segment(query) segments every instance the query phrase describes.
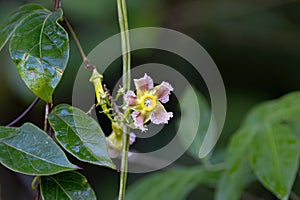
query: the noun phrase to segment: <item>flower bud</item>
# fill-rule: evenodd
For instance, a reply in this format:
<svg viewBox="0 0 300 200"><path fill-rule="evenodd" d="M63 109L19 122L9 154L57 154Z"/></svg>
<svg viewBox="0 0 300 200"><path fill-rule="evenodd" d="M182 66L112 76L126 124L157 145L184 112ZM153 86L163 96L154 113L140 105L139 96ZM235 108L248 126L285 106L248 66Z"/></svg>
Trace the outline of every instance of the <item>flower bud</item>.
<svg viewBox="0 0 300 200"><path fill-rule="evenodd" d="M106 95L103 88L102 83L103 76L99 73L98 72L96 69L94 69L92 75L90 79L90 83L91 82L94 84L96 96L98 106L99 105L103 104L102 103L101 98L105 96Z"/></svg>

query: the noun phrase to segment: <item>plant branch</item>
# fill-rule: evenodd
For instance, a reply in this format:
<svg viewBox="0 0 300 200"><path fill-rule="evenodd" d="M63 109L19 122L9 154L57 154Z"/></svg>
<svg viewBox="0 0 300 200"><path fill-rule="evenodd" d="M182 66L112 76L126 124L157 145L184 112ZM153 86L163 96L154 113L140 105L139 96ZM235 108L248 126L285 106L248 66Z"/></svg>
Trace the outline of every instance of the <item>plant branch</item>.
<svg viewBox="0 0 300 200"><path fill-rule="evenodd" d="M54 1L53 7L53 11L54 11L61 7L61 0L54 0L53 3Z"/></svg>
<svg viewBox="0 0 300 200"><path fill-rule="evenodd" d="M130 45L128 29L128 21L126 5L126 0L117 0L118 16L121 35L122 59L123 57L123 74L122 79L123 87L125 91L130 89ZM122 152L121 169L120 182L119 191L119 195L118 199L120 200L124 200L125 198L125 194L127 178L128 164L128 154L130 143L129 144L130 137L129 132L130 134L130 128L124 125L123 128L123 147Z"/></svg>
<svg viewBox="0 0 300 200"><path fill-rule="evenodd" d="M44 130L49 136L55 140L53 136L53 132L48 120L48 116L50 112L51 113L53 107L53 103L46 103L45 108L44 124Z"/></svg>
<svg viewBox="0 0 300 200"><path fill-rule="evenodd" d="M85 64L86 68L92 71L95 69L95 66L92 65L87 58L85 53L84 52L79 40L75 32L67 18L64 15L63 17L63 21L70 32L80 53L81 56Z"/></svg>
<svg viewBox="0 0 300 200"><path fill-rule="evenodd" d="M40 198L40 192L39 185L36 192L35 200L39 200Z"/></svg>
<svg viewBox="0 0 300 200"><path fill-rule="evenodd" d="M40 178L39 176L35 176L31 184L31 188L34 190L36 190L36 193L35 200L39 200L40 196L40 184L39 186L40 182L39 184Z"/></svg>
<svg viewBox="0 0 300 200"><path fill-rule="evenodd" d="M130 52L130 44L128 28L128 21L126 5L126 0L117 0L118 4L118 10L119 20L121 35L121 41L123 60L123 78L122 76L123 87L125 91L129 89L130 89L130 67L131 63Z"/></svg>
<svg viewBox="0 0 300 200"><path fill-rule="evenodd" d="M293 200L300 200L300 198L295 192L291 191L290 195L290 199Z"/></svg>
<svg viewBox="0 0 300 200"><path fill-rule="evenodd" d="M124 126L123 129L124 130L128 132L124 132L123 143L122 157L121 164L121 172L119 190L119 196L118 200L124 200L125 198L125 193L127 180L128 162L128 154L130 143L130 137L129 133L130 129L126 126Z"/></svg>
<svg viewBox="0 0 300 200"><path fill-rule="evenodd" d="M12 126L23 118L29 111L33 109L40 99L39 97L36 97L34 100L28 107L24 112L11 122L5 126L9 127Z"/></svg>
<svg viewBox="0 0 300 200"><path fill-rule="evenodd" d="M31 188L34 190L38 189L39 182L40 178L39 176L35 176L33 180L32 179Z"/></svg>
<svg viewBox="0 0 300 200"><path fill-rule="evenodd" d="M47 132L48 128L48 121L49 107L49 103L46 103L45 108L44 124L44 131Z"/></svg>

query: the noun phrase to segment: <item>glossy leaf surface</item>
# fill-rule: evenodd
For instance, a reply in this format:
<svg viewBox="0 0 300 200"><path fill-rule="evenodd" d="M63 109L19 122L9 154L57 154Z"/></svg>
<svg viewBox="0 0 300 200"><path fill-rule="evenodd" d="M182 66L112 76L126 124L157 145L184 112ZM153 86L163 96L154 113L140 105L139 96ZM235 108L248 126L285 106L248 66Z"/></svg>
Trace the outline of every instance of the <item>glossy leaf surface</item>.
<svg viewBox="0 0 300 200"><path fill-rule="evenodd" d="M27 123L19 128L1 128L0 136L1 135L9 134L9 137L5 137L0 139L0 160L1 164L14 171L26 174L35 175L48 175L58 173L63 171L72 170L76 169L77 167L69 162L66 157L64 153L46 133L35 126L31 124Z"/></svg>
<svg viewBox="0 0 300 200"><path fill-rule="evenodd" d="M55 135L60 144L69 152L80 160L94 164L99 165L115 168L115 167L108 154L107 149L105 136L97 122L91 117L79 109L65 104L61 104L54 108L49 116L49 121L51 125L55 131Z"/></svg>
<svg viewBox="0 0 300 200"><path fill-rule="evenodd" d="M22 21L15 30L10 41L10 52L12 60L17 64L18 71L21 77L29 89L35 94L45 101L50 103L52 100L52 95L61 78L67 63L69 55L69 41L67 32L56 22L62 17L62 10L59 9L52 13L52 12L45 10L41 10L35 11L22 20Z"/></svg>
<svg viewBox="0 0 300 200"><path fill-rule="evenodd" d="M41 192L43 199L48 200L76 200L80 199L95 200L97 199L95 193L91 187L88 183L86 178L82 175L79 173L72 171L68 171L70 172L64 172L54 175L41 177L40 188L41 186Z"/></svg>
<svg viewBox="0 0 300 200"><path fill-rule="evenodd" d="M10 137L11 137L18 134L18 128L12 127L8 127L0 126L0 140L3 139Z"/></svg>
<svg viewBox="0 0 300 200"><path fill-rule="evenodd" d="M21 7L14 11L6 17L0 26L0 52L9 39L14 32L16 28L20 25L25 18L37 11L47 11L42 6L35 4L29 4Z"/></svg>

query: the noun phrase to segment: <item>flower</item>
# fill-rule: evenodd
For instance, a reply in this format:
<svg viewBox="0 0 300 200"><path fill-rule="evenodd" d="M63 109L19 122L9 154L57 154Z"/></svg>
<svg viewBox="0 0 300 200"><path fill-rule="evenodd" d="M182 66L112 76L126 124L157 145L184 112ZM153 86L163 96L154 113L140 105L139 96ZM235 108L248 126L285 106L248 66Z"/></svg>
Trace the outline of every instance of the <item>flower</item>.
<svg viewBox="0 0 300 200"><path fill-rule="evenodd" d="M115 158L120 157L121 153L122 153L123 143L123 135L122 124L116 122L112 122L112 132L106 139L106 144L107 142L109 156L112 158ZM132 145L135 141L136 136L135 135L134 133L130 133L130 139L129 144Z"/></svg>
<svg viewBox="0 0 300 200"><path fill-rule="evenodd" d="M94 85L96 97L97 102L97 106L99 105L101 106L104 113L108 114L109 112L108 108L107 107L107 103L105 97L107 97L107 96L103 88L102 82L103 76L95 69L93 71L92 75L90 79L90 83L91 81Z"/></svg>
<svg viewBox="0 0 300 200"><path fill-rule="evenodd" d="M143 78L138 79L134 79L135 86L137 91L137 94L130 90L125 94L125 100L128 107L133 110L131 115L134 121L134 125L143 131L147 130L143 125L150 120L155 124L168 124L169 119L173 117L173 112L167 112L162 104L169 101L169 96L173 88L168 82L162 82L161 84L154 87L152 78L146 74L145 74Z"/></svg>
<svg viewBox="0 0 300 200"><path fill-rule="evenodd" d="M96 69L94 69L92 75L90 79L90 82L93 82L95 89L96 96L97 102L100 106L101 102L101 97L105 95L104 88L103 90L102 82L103 76L99 73L98 72Z"/></svg>
<svg viewBox="0 0 300 200"><path fill-rule="evenodd" d="M112 133L106 138L106 142L107 142L109 156L112 158L115 158L119 156L122 150L123 145L123 141L122 137L123 135L122 126L119 124L115 122L112 122Z"/></svg>

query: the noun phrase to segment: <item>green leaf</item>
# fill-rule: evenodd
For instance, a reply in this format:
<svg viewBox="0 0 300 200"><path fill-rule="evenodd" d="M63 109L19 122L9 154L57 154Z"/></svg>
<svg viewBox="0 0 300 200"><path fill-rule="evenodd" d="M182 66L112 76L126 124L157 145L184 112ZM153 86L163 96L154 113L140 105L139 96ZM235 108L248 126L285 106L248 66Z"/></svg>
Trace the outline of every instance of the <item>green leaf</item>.
<svg viewBox="0 0 300 200"><path fill-rule="evenodd" d="M208 104L206 100L203 95L202 95L196 90L192 88L188 88L184 93L181 99L181 110L183 110L182 116L179 122L181 123L182 129L185 133L179 134L179 141L184 145L182 146L187 146L193 141L187 151L192 157L199 161L199 152L200 148L203 143L203 140L207 132L211 116L211 112ZM195 110L195 106L199 107L200 115ZM195 123L195 119L200 118L199 124ZM195 136L195 131L197 132Z"/></svg>
<svg viewBox="0 0 300 200"><path fill-rule="evenodd" d="M62 104L55 107L52 111L49 116L49 121L51 125L55 131L56 138L61 145L69 152L81 161L88 162L93 164L115 168L115 166L108 155L105 136L97 122L91 117L79 109L65 104Z"/></svg>
<svg viewBox="0 0 300 200"><path fill-rule="evenodd" d="M220 179L218 184L217 185L217 189L215 195L215 199L218 200L239 200L241 195L241 194L249 181L249 179L251 171L246 160L241 160L241 162L238 168L233 169L226 171Z"/></svg>
<svg viewBox="0 0 300 200"><path fill-rule="evenodd" d="M296 121L291 124L293 125L291 125L293 130L296 134L298 138L298 141L300 141L300 119L298 120L296 120Z"/></svg>
<svg viewBox="0 0 300 200"><path fill-rule="evenodd" d="M69 41L67 32L56 22L62 17L62 10L59 9L52 13L52 12L45 10L40 10L36 11L24 18L14 32L10 41L10 53L13 60L17 65L18 71L21 77L27 86L31 91L42 99L47 102L52 102L52 95L61 78L67 63L69 55Z"/></svg>
<svg viewBox="0 0 300 200"><path fill-rule="evenodd" d="M35 4L29 4L21 7L9 14L3 22L1 23L0 28L0 52L9 39L14 32L17 27L21 24L24 19L33 13L37 11L45 11L47 10L43 7L39 5Z"/></svg>
<svg viewBox="0 0 300 200"><path fill-rule="evenodd" d="M0 126L0 140L6 138L14 136L19 132L17 130L19 129L12 127L6 127Z"/></svg>
<svg viewBox="0 0 300 200"><path fill-rule="evenodd" d="M291 122L295 120L299 120L300 118L300 104L299 106L300 93L298 90L297 92L293 92L286 95L285 95L278 100L278 107L275 113L271 115L270 116L274 118L278 118L278 121L282 122L287 121Z"/></svg>
<svg viewBox="0 0 300 200"><path fill-rule="evenodd" d="M300 106L298 102L299 102L300 96L300 92L292 92L278 99L265 102L255 107L250 111L245 120L243 123L243 126L247 126L256 127L266 123L268 124L272 124L284 122L292 122L295 120L299 120L300 118Z"/></svg>
<svg viewBox="0 0 300 200"><path fill-rule="evenodd" d="M1 136L5 135L10 137L0 137L0 160L1 164L14 171L26 174L35 175L48 175L58 173L64 171L77 169L77 167L69 162L66 157L64 153L46 133L37 127L32 124L27 123L19 128L1 127L0 132Z"/></svg>
<svg viewBox="0 0 300 200"><path fill-rule="evenodd" d="M222 177L217 187L216 196L216 200L232 200L239 199L240 194L249 181L249 171L248 160L251 159L251 166L260 182L281 199L286 199L288 196L294 181L299 164L299 134L297 139L297 136L291 128L292 126L295 131L300 130L295 124L300 118L300 105L299 107L300 92L293 92L275 100L265 102L253 108L246 117L239 131L235 133L231 141L226 159L227 168Z"/></svg>
<svg viewBox="0 0 300 200"><path fill-rule="evenodd" d="M193 168L175 169L163 172L159 172L137 181L128 188L125 199L132 200L139 200L141 199L146 200L163 199L182 200L186 199L187 195L197 186L202 183L206 183L209 184L214 183L220 174L220 171L207 170L199 167L195 167Z"/></svg>
<svg viewBox="0 0 300 200"><path fill-rule="evenodd" d="M86 178L82 175L79 173L72 171L68 171L70 172L65 172L50 176L42 176L40 180L40 184L41 194L44 200L76 200L80 199L95 200L97 199L95 193L91 187L88 183Z"/></svg>
<svg viewBox="0 0 300 200"><path fill-rule="evenodd" d="M287 198L296 175L295 171L299 165L299 143L296 135L291 128L295 122L300 119L300 107L298 103L300 96L300 92L293 92L278 99L265 102L253 108L246 117L239 131L233 136L232 141L229 147L228 155L226 161L227 165L227 169L219 183L216 195L217 199L238 199L241 192L247 184L247 177L249 177L249 170L248 161L251 157L252 168L261 183L281 199ZM292 127L296 130L296 126Z"/></svg>
<svg viewBox="0 0 300 200"><path fill-rule="evenodd" d="M250 168L248 165L248 161L249 151L252 150L252 142L256 133L255 131L250 131L245 129L239 131L235 133L231 140L228 150L226 158L226 170L223 174L217 186L216 195L216 200L236 200L240 199L240 195L246 185L249 178L250 172Z"/></svg>
<svg viewBox="0 0 300 200"><path fill-rule="evenodd" d="M252 147L254 149L251 153L251 161L252 167L256 175L261 182L280 199L288 199L289 194L296 176L297 171L299 166L300 146L296 135L289 126L276 124L272 126L265 126L265 128L260 130L258 134L256 134L255 142Z"/></svg>

